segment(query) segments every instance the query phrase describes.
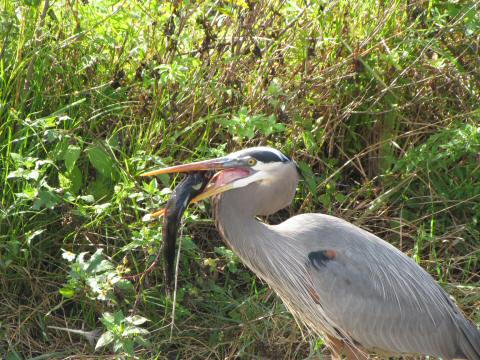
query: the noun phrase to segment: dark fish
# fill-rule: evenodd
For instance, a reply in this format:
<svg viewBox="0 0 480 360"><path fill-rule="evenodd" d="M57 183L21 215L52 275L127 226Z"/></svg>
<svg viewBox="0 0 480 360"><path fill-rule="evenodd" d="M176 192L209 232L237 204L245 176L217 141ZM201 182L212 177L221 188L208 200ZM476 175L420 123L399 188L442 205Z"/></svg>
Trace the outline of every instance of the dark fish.
<svg viewBox="0 0 480 360"><path fill-rule="evenodd" d="M168 293L170 290L174 275L174 267L176 247L176 241L181 218L191 200L202 192L213 174L206 172L192 172L187 175L174 190L166 205L165 210L162 235L163 239L163 243L162 250L165 262L164 278Z"/></svg>

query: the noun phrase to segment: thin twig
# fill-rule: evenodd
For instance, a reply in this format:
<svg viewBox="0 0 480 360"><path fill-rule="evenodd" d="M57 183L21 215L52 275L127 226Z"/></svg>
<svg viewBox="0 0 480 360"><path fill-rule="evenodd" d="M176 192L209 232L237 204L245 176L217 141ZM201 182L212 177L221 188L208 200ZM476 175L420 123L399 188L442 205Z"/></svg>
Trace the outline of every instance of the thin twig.
<svg viewBox="0 0 480 360"><path fill-rule="evenodd" d="M176 262L175 271L174 284L173 301L172 308L170 334L170 340L172 340L173 334L173 330L175 323L175 316L176 304L177 292L179 263L181 248L183 233L184 222L182 220L180 230L180 237L179 235L180 240L178 246Z"/></svg>

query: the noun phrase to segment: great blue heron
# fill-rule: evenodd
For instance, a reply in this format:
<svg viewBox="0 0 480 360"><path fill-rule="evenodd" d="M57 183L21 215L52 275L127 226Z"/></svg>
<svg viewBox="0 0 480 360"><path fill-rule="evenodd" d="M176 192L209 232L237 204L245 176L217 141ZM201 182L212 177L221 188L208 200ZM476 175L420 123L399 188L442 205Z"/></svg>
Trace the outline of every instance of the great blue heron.
<svg viewBox="0 0 480 360"><path fill-rule="evenodd" d="M277 225L269 225L258 220L256 216L269 215L289 205L293 199L299 178L296 163L276 149L265 147L256 147L242 150L220 158L170 167L150 172L145 175L180 172L203 171L218 171L196 201L214 196L214 215L217 228L226 242L247 266L277 293L294 316L316 332L324 334L334 357L341 358L342 353L350 359L366 359L370 350L384 355L419 354L441 357L445 359L462 358L470 360L480 360L480 332L476 326L464 317L456 305L427 272L396 248L373 234L339 218L321 214L303 214L295 216Z"/></svg>

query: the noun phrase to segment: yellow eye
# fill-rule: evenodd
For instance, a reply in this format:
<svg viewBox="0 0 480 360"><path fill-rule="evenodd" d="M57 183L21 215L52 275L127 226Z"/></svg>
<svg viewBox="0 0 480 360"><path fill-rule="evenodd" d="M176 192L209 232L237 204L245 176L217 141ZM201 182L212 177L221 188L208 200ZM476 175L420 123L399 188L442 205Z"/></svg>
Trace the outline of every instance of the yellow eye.
<svg viewBox="0 0 480 360"><path fill-rule="evenodd" d="M257 164L257 160L253 158L252 158L248 160L248 165L253 166L255 166Z"/></svg>

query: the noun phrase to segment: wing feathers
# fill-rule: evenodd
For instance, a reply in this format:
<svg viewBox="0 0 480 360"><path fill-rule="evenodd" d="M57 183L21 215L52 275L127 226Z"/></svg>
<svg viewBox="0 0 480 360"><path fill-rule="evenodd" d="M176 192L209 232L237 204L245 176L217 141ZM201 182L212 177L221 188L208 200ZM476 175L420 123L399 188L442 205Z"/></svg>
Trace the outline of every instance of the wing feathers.
<svg viewBox="0 0 480 360"><path fill-rule="evenodd" d="M459 328L455 323L455 318L460 312L443 290L430 275L399 250L372 234L342 220L328 216L311 214L301 219L292 218L288 221L291 228L293 222L297 222L298 232L293 238L301 239L307 251L306 268L325 314L346 333L366 348L373 348L395 353L411 353L428 354L445 358L453 358L458 351ZM477 338L469 333L465 338L475 342Z"/></svg>

